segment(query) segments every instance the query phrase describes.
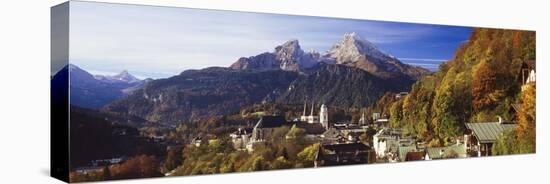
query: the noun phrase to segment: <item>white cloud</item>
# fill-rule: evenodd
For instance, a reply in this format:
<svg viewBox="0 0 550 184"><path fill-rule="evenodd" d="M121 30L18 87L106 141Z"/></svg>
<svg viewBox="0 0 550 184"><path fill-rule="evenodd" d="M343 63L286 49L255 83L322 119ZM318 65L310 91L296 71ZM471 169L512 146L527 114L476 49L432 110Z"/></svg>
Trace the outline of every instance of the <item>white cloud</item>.
<svg viewBox="0 0 550 184"><path fill-rule="evenodd" d="M444 62L450 60L448 59L441 59L425 58L397 58L404 61L427 61L440 62Z"/></svg>

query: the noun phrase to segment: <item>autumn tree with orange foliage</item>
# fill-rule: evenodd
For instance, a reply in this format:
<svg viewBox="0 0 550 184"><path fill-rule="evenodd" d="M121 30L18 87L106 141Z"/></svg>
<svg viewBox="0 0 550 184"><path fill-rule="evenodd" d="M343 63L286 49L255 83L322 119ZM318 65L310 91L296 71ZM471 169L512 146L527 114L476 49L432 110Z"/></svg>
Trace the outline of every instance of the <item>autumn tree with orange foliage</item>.
<svg viewBox="0 0 550 184"><path fill-rule="evenodd" d="M472 85L473 107L476 112L479 112L486 109L493 109L496 105L496 99L491 97L491 95L497 87L497 76L496 69L491 67L487 62L481 62L473 78Z"/></svg>

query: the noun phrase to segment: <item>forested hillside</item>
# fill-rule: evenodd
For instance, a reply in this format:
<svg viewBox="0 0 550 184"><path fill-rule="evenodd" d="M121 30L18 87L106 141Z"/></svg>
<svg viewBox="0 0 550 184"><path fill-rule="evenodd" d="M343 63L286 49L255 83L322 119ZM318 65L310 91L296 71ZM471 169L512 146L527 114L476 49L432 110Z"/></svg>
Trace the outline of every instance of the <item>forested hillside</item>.
<svg viewBox="0 0 550 184"><path fill-rule="evenodd" d="M413 85L409 95L394 102L390 109L391 122L393 127L403 127L408 134L416 135L423 140L430 141L431 145L443 145L454 137L463 134L464 124L470 122L494 122L500 116L509 121L513 114L509 111L511 104L520 103L521 82L520 69L522 62L529 60L535 60L535 32L525 31L479 28L474 30L469 40L456 51L453 59L440 65L438 72L424 77Z"/></svg>

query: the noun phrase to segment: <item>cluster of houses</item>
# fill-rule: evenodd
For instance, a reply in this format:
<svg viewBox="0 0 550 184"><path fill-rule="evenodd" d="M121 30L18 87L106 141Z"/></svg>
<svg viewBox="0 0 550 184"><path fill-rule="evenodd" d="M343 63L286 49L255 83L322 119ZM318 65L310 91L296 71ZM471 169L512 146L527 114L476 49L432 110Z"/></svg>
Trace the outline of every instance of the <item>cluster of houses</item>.
<svg viewBox="0 0 550 184"><path fill-rule="evenodd" d="M492 122L466 123L467 130L463 137L455 140L453 144L442 147L429 147L423 142L419 142L413 137L404 137L401 129L394 129L383 126L377 126L378 130L372 137L371 141L360 141L360 135L368 135L367 131L372 130L373 124L363 125L359 123L355 124L351 123L336 123L331 126L327 122L324 126L321 122L288 121L282 116L262 116L253 128L240 128L230 135L236 149L246 151L253 151L256 146L267 142L276 128L286 126L300 128L305 130L305 136L306 140L320 143L320 146L315 155L314 167L341 165L362 164L382 162L397 162L441 159L475 157L488 156L492 155L491 150L492 146L503 133L514 129L517 125L511 121L505 121L498 116L498 121ZM193 144L199 143L203 139L198 138Z"/></svg>
<svg viewBox="0 0 550 184"><path fill-rule="evenodd" d="M317 150L314 163L315 167L341 165L361 164L381 162L396 162L458 158L485 156L491 155L491 148L493 144L503 132L515 128L516 124L500 120L496 122L468 123L467 125L468 130L463 139L457 139L455 143L451 145L443 147L427 147L425 143L416 141L415 137L404 137L402 130L385 127L380 128L372 137L372 141L367 143L363 142L358 138L362 135L367 135L367 131L374 125L366 125L347 123L336 123L331 126L325 125L319 122L288 121L282 116L262 116L253 128L240 128L230 135L236 149L246 151L253 151L255 147L261 144L265 144L269 139L276 128L286 126L301 128L305 130L305 138L310 141L315 141L320 143L320 148Z"/></svg>
<svg viewBox="0 0 550 184"><path fill-rule="evenodd" d="M404 137L401 129L397 129L383 128L376 133L373 137L373 145L376 155L378 161L387 162L402 162L407 161L430 160L436 159L459 158L467 157L465 143L457 139L455 144L443 147L427 147L425 142L417 142L414 137Z"/></svg>
<svg viewBox="0 0 550 184"><path fill-rule="evenodd" d="M498 121L492 122L466 123L467 130L463 137L458 138L452 144L442 147L429 147L423 142L417 142L416 138L403 136L403 130L387 127L388 118L381 118L379 113L374 113L370 124L365 123L367 117L363 114L358 123L344 122L330 124L323 116L328 117L326 106L322 104L320 114L318 118L311 114L306 116L305 114L297 121L288 121L282 116L262 116L253 128L240 128L230 135L236 149L252 152L257 145L266 143L276 128L286 126L304 129L306 140L320 143L320 148L316 151L314 167L340 165L361 164L381 162L396 162L458 158L490 156L492 145L497 141L498 137L506 131L514 129L517 125L511 121L505 121L498 116ZM361 141L360 137L367 134L369 130L373 131L373 127L377 130L370 141Z"/></svg>
<svg viewBox="0 0 550 184"><path fill-rule="evenodd" d="M343 122L330 124L328 117L328 109L326 105L322 104L319 110L319 114L315 115L315 109L313 103L308 115L307 105L305 102L303 114L298 118L289 122L282 116L262 116L258 121L253 128L240 128L236 131L230 134L234 147L239 150L252 151L259 145L265 144L271 137L273 132L278 128L286 126L294 128L299 128L304 130L304 137L306 141L322 143L316 153L314 165L317 167L324 166L338 165L361 164L375 162L374 152L371 146L360 142L359 136L367 132L366 119L363 113L362 120L357 124L347 122Z"/></svg>

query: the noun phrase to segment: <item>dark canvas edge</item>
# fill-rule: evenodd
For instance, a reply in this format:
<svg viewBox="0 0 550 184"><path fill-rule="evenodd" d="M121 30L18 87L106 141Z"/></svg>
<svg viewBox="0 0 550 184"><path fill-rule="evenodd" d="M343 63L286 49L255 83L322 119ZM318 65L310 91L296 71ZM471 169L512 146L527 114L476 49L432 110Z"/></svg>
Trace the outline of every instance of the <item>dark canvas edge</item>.
<svg viewBox="0 0 550 184"><path fill-rule="evenodd" d="M51 99L50 108L50 165L50 176L65 182L69 182L69 125L69 73L68 69L69 57L69 2L65 2L51 8L51 19L50 26L51 46L50 50L51 54L51 60L50 101Z"/></svg>

